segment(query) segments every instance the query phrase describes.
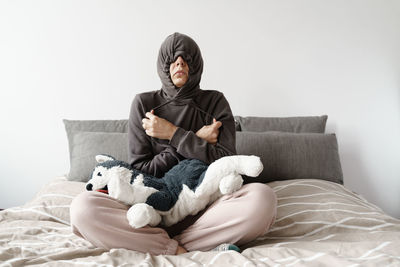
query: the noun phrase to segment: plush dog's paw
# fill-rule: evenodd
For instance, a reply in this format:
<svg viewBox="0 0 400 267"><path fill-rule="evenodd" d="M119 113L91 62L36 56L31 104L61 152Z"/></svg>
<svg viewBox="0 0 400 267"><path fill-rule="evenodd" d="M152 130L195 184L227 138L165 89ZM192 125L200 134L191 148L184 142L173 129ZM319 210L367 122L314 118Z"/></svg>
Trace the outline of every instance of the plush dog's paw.
<svg viewBox="0 0 400 267"><path fill-rule="evenodd" d="M263 165L260 158L256 156L244 156L241 161L241 168L243 172L243 174L248 175L246 176L256 177L261 173L263 169Z"/></svg>
<svg viewBox="0 0 400 267"><path fill-rule="evenodd" d="M220 192L223 194L230 194L240 189L243 183L243 179L242 179L241 175L237 174L231 174L221 179L219 186Z"/></svg>
<svg viewBox="0 0 400 267"><path fill-rule="evenodd" d="M154 226L158 225L161 221L161 217L156 211L154 208L144 203L134 204L128 211L127 214L127 218L130 225L134 228L139 228L143 227L147 225Z"/></svg>

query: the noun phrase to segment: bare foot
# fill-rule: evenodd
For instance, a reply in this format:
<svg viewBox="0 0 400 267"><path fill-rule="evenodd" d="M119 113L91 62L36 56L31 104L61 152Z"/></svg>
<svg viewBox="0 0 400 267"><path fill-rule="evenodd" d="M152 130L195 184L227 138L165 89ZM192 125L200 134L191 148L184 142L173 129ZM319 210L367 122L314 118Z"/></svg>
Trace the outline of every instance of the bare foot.
<svg viewBox="0 0 400 267"><path fill-rule="evenodd" d="M187 253L187 250L180 246L177 247L176 255L183 254L183 253Z"/></svg>

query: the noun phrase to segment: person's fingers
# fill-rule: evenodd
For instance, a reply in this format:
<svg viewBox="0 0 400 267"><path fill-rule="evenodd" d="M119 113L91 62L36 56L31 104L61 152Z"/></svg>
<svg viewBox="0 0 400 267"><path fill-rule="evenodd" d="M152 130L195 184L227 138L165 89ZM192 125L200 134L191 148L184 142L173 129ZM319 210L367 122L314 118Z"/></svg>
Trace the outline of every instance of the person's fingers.
<svg viewBox="0 0 400 267"><path fill-rule="evenodd" d="M149 119L152 119L156 117L156 115L154 115L154 114L150 112L146 112L145 116Z"/></svg>
<svg viewBox="0 0 400 267"><path fill-rule="evenodd" d="M148 124L152 123L150 122L152 121L148 118L144 118L143 120L142 118L142 122Z"/></svg>
<svg viewBox="0 0 400 267"><path fill-rule="evenodd" d="M145 118L143 119L142 120L142 127L145 129L147 129L150 125L151 124L149 119Z"/></svg>
<svg viewBox="0 0 400 267"><path fill-rule="evenodd" d="M222 126L222 122L218 121L214 121L216 122L212 122L214 123L211 125L215 126L213 127L217 129L221 127Z"/></svg>
<svg viewBox="0 0 400 267"><path fill-rule="evenodd" d="M152 114L154 114L154 110L153 109L149 112Z"/></svg>
<svg viewBox="0 0 400 267"><path fill-rule="evenodd" d="M213 123L217 122L217 121L214 117L213 119Z"/></svg>

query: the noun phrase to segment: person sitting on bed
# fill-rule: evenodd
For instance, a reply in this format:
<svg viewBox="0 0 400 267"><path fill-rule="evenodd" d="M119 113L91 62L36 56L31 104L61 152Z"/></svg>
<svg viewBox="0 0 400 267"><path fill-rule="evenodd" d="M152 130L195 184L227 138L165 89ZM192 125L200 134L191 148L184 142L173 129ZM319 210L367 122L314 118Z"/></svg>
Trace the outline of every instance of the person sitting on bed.
<svg viewBox="0 0 400 267"><path fill-rule="evenodd" d="M229 104L221 92L210 90L202 90L199 85L203 68L203 60L198 46L193 39L183 34L175 33L168 36L161 46L157 60L158 73L162 83L162 89L136 95L132 103L129 120L129 162L134 168L160 178L171 168L185 158L199 159L209 164L222 157L236 154L235 143L235 123ZM83 192L74 199L71 205L71 224L74 233L86 239L96 246L107 249L122 248L158 255L163 254L179 254L194 250L207 251L212 249L217 250L238 249L235 245L240 246L266 233L274 221L276 214L276 195L269 186L259 183L245 184L241 189L232 194L223 196L197 215L188 217L182 221L168 228L154 227L133 228L128 224L126 213L129 207L104 194L91 191Z"/></svg>

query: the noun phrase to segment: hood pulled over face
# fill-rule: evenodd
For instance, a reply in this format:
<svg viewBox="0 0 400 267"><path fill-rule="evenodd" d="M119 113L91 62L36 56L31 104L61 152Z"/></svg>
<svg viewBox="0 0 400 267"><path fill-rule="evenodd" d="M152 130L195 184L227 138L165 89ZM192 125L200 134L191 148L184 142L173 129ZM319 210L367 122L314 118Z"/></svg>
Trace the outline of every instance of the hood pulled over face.
<svg viewBox="0 0 400 267"><path fill-rule="evenodd" d="M162 89L169 99L187 99L192 97L199 89L199 85L203 69L203 61L199 47L193 39L186 35L177 32L168 36L162 44L160 48L157 63L157 71L162 83ZM189 76L187 81L181 88L177 88L173 83L170 76L170 64L176 61L176 60L180 56L185 60L189 67Z"/></svg>

